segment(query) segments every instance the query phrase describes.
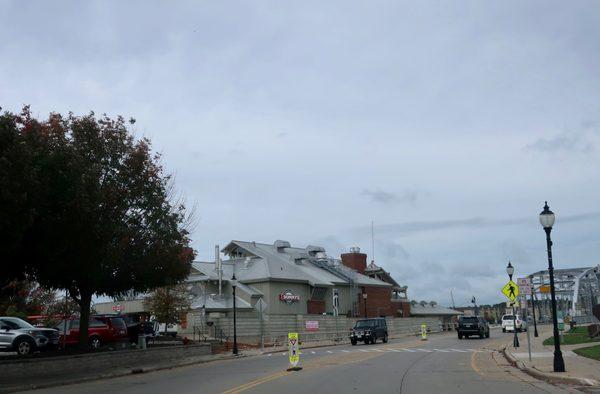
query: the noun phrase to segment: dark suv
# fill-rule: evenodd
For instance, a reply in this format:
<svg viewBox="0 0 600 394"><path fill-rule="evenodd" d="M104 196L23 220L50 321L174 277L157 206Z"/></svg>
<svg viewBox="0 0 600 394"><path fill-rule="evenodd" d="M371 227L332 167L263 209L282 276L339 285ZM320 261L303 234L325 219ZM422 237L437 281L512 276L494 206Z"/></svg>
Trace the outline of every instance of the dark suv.
<svg viewBox="0 0 600 394"><path fill-rule="evenodd" d="M356 345L358 341L362 341L366 344L371 343L375 343L380 338L384 343L388 343L388 332L385 318L373 318L371 319L358 320L352 329L350 335L351 344Z"/></svg>
<svg viewBox="0 0 600 394"><path fill-rule="evenodd" d="M457 330L459 339L463 339L463 336L468 338L471 335L477 335L481 338L490 338L490 332L489 325L486 320L482 317L466 316L461 316L458 321L458 326Z"/></svg>

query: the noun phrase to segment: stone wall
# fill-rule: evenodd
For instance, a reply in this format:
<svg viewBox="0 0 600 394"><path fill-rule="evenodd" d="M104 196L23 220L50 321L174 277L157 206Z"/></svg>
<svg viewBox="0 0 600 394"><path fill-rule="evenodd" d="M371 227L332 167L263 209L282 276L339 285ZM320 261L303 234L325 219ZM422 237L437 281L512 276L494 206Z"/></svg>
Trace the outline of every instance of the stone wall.
<svg viewBox="0 0 600 394"><path fill-rule="evenodd" d="M115 370L131 370L154 364L197 357L211 354L211 344L197 344L199 345L175 346L168 346L138 350L109 351L76 355L39 357L5 360L0 360L0 381L7 385L23 385L29 382L37 382L56 379L61 377L65 379L76 376L94 378Z"/></svg>

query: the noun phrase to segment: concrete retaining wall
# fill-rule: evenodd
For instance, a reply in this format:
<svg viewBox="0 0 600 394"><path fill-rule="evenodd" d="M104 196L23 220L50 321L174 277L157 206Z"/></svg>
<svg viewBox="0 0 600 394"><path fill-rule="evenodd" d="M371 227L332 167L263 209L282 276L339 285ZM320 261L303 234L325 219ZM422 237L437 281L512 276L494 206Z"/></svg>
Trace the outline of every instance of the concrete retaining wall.
<svg viewBox="0 0 600 394"><path fill-rule="evenodd" d="M211 354L211 346L207 343L198 345L178 346L168 346L143 350L110 351L97 353L61 356L35 357L12 360L1 360L0 365L0 381L4 384L26 384L30 381L34 382L54 379L58 377L69 377L85 375L98 376L119 368L130 370L167 361L173 361Z"/></svg>

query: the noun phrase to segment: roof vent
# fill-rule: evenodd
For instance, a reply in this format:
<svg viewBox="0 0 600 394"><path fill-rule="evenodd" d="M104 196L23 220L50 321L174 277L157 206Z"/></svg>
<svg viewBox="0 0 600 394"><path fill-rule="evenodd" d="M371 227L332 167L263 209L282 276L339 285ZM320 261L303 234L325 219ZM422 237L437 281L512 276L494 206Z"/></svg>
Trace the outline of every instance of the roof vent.
<svg viewBox="0 0 600 394"><path fill-rule="evenodd" d="M325 252L317 252L315 255L316 258L319 259L327 259L327 256Z"/></svg>
<svg viewBox="0 0 600 394"><path fill-rule="evenodd" d="M308 245L305 249L310 256L314 256L319 252L325 252L325 250L323 247L319 246L312 245Z"/></svg>
<svg viewBox="0 0 600 394"><path fill-rule="evenodd" d="M437 306L437 302L435 301L430 301L429 304L431 307L435 307Z"/></svg>
<svg viewBox="0 0 600 394"><path fill-rule="evenodd" d="M288 241L280 240L276 240L274 243L274 247L276 248L278 252L283 252L285 248L289 248L291 247L289 242Z"/></svg>
<svg viewBox="0 0 600 394"><path fill-rule="evenodd" d="M425 307L427 304L427 302L425 301L420 301L419 304L423 307Z"/></svg>
<svg viewBox="0 0 600 394"><path fill-rule="evenodd" d="M360 253L360 247L357 246L353 246L350 248L350 252L353 253Z"/></svg>

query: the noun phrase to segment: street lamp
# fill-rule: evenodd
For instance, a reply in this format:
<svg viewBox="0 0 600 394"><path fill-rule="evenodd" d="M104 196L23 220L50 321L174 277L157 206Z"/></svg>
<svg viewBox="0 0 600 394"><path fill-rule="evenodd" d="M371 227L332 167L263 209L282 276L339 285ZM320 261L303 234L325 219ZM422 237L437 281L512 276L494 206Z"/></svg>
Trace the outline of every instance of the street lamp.
<svg viewBox="0 0 600 394"><path fill-rule="evenodd" d="M365 292L362 293L364 304L364 310L365 318L367 318L367 298L368 294Z"/></svg>
<svg viewBox="0 0 600 394"><path fill-rule="evenodd" d="M233 348L233 354L236 355L238 354L237 341L236 320L236 287L238 283L234 273L230 282L233 290L233 327L234 331Z"/></svg>
<svg viewBox="0 0 600 394"><path fill-rule="evenodd" d="M532 289L531 299L533 316L534 328L534 337L539 337L538 333L536 320L535 307L535 289L532 282L532 274L529 278L530 285Z"/></svg>
<svg viewBox="0 0 600 394"><path fill-rule="evenodd" d="M514 301L512 304L513 325L514 337L513 342L513 346L516 348L520 346L518 337L517 333L516 320L516 314L514 305ZM511 263L509 260L509 262L506 271L509 277L510 281L512 281L512 279L514 272L514 268Z"/></svg>
<svg viewBox="0 0 600 394"><path fill-rule="evenodd" d="M556 300L554 278L554 271L552 257L552 243L550 235L555 219L555 215L549 208L549 207L546 201L543 210L539 216L540 222L546 234L549 276L550 280L551 300L553 327L554 348L555 347L553 364L554 372L565 372L565 367L560 345L557 315Z"/></svg>

